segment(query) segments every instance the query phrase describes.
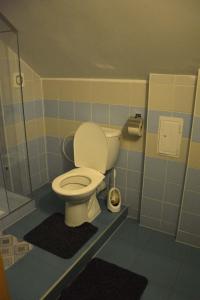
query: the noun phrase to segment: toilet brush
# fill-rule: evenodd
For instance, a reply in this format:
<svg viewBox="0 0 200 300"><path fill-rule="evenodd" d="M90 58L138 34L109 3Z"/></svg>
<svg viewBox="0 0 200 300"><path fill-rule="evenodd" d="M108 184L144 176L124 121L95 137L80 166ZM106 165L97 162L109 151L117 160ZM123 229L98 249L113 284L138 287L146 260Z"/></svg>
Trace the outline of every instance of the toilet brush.
<svg viewBox="0 0 200 300"><path fill-rule="evenodd" d="M119 189L115 187L116 175L116 171L114 168L113 173L113 186L109 191L107 205L108 210L110 210L112 212L119 212L121 207L121 194Z"/></svg>

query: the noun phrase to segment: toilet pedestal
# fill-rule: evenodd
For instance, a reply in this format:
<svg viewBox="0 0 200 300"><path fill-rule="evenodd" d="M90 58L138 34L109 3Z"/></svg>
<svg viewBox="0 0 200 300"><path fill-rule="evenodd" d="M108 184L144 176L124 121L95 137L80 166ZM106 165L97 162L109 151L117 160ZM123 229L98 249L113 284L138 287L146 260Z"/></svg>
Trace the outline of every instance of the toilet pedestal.
<svg viewBox="0 0 200 300"><path fill-rule="evenodd" d="M92 195L87 201L80 203L70 203L70 201L65 203L65 224L71 227L73 227L80 226L82 223L87 222L91 223L96 217L100 214L101 210L99 203L96 197L96 190Z"/></svg>

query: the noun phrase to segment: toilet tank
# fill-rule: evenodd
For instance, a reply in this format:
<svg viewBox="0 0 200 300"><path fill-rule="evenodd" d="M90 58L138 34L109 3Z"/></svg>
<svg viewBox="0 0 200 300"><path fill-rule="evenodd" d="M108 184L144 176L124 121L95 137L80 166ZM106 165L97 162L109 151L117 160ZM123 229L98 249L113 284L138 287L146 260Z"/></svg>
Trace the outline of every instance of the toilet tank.
<svg viewBox="0 0 200 300"><path fill-rule="evenodd" d="M101 127L106 137L108 145L108 154L106 170L110 170L114 165L117 159L119 153L120 141L120 137L121 131L117 129L109 128L105 127Z"/></svg>

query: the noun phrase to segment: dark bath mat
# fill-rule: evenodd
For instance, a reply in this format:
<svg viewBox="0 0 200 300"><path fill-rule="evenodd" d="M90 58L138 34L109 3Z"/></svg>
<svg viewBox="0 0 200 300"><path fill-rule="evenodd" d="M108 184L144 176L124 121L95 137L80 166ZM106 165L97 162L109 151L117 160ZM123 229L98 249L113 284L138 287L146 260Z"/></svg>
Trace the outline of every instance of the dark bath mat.
<svg viewBox="0 0 200 300"><path fill-rule="evenodd" d="M126 300L139 300L148 282L146 278L142 276L97 258L96 258L91 261L72 283L71 285L63 290L59 299L60 300Z"/></svg>
<svg viewBox="0 0 200 300"><path fill-rule="evenodd" d="M70 227L64 224L64 215L59 213L55 213L46 219L40 224L24 236L24 239L28 242L54 254L63 258L70 258L96 233L98 229L90 223L85 222L85 223L77 227Z"/></svg>

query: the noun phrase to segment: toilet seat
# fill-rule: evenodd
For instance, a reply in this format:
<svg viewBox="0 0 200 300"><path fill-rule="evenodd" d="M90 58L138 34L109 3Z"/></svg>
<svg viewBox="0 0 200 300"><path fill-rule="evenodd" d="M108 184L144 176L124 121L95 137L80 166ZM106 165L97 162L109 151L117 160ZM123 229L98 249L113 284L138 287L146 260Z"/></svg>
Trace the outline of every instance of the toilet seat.
<svg viewBox="0 0 200 300"><path fill-rule="evenodd" d="M52 186L53 190L57 193L63 196L68 196L85 195L96 189L97 186L101 183L105 176L99 172L93 169L82 167L80 167L72 170L59 176L53 181Z"/></svg>

